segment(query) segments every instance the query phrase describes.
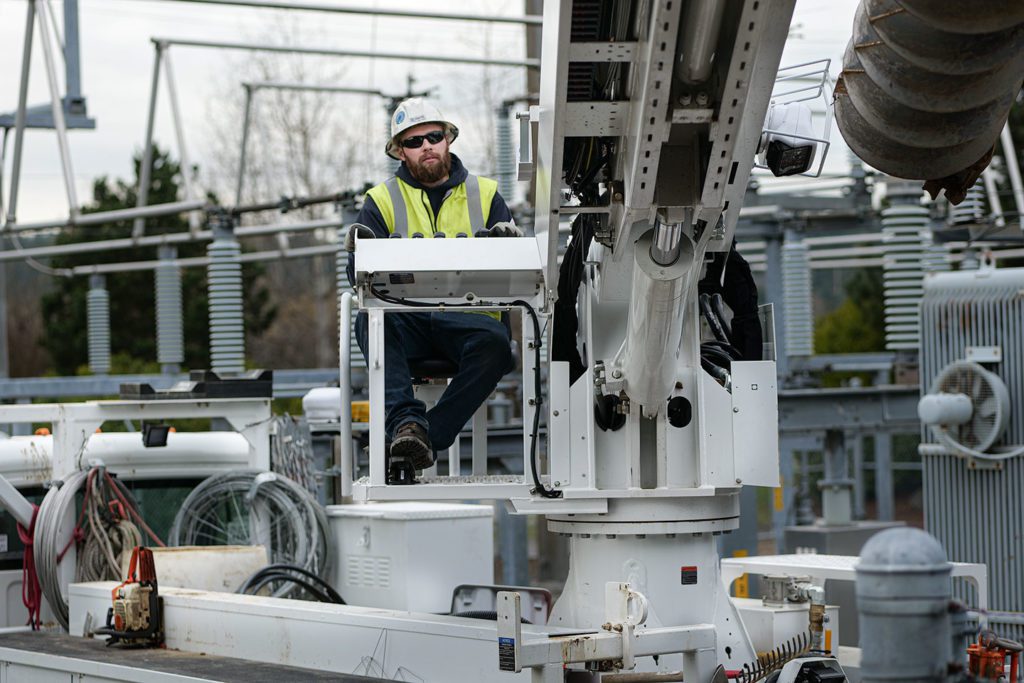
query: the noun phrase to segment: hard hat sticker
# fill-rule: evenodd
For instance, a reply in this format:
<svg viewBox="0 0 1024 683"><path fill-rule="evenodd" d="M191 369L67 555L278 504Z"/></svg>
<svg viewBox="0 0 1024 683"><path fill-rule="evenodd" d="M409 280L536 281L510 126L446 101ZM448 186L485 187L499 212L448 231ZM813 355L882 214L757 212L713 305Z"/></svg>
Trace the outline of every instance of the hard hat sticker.
<svg viewBox="0 0 1024 683"><path fill-rule="evenodd" d="M405 119L406 114L404 110L401 110L396 113L395 117L395 121L396 125L400 125Z"/></svg>

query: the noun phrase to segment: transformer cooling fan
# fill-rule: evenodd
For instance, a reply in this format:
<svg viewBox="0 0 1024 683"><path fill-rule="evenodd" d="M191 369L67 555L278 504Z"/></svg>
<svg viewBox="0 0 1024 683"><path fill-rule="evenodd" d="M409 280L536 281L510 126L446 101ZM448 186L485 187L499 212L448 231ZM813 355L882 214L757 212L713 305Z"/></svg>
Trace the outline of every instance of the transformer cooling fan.
<svg viewBox="0 0 1024 683"><path fill-rule="evenodd" d="M957 361L945 367L935 379L928 394L922 397L918 408L919 416L924 424L929 424L942 443L952 450L970 455L987 452L999 439L1007 427L1010 410L1009 393L1003 381L994 373L987 370L977 363L968 361Z"/></svg>

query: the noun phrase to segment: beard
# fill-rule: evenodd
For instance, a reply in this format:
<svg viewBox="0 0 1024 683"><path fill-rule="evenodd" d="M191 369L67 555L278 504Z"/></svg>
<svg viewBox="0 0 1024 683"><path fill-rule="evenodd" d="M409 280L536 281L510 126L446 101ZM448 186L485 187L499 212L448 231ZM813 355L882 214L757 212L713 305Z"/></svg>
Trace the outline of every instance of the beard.
<svg viewBox="0 0 1024 683"><path fill-rule="evenodd" d="M450 153L446 150L445 152L436 156L437 161L429 164L425 164L421 161L415 162L407 158L405 162L412 176L421 183L429 185L442 180L450 174L451 166L451 158Z"/></svg>

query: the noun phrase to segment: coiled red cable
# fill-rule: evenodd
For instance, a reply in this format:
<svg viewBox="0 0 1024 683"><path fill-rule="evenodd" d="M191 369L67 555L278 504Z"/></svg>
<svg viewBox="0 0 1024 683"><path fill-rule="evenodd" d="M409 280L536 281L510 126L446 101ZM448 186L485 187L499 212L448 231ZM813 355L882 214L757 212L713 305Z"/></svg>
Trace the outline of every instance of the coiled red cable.
<svg viewBox="0 0 1024 683"><path fill-rule="evenodd" d="M24 547L23 562L22 598L29 614L28 624L34 630L38 630L41 625L42 592L36 570L33 551L35 524L39 507L33 504L33 512L29 527L25 529L21 524L17 524L17 532Z"/></svg>

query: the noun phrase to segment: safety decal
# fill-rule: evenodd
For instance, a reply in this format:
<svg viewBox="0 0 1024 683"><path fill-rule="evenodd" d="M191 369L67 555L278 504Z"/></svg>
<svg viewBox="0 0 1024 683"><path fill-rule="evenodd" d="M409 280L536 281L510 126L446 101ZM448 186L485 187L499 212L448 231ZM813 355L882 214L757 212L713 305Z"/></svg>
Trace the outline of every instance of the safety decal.
<svg viewBox="0 0 1024 683"><path fill-rule="evenodd" d="M499 670L515 672L515 638L499 637L498 641L499 657Z"/></svg>
<svg viewBox="0 0 1024 683"><path fill-rule="evenodd" d="M681 569L681 585L696 585L698 577L698 570L697 566L683 566Z"/></svg>
<svg viewBox="0 0 1024 683"><path fill-rule="evenodd" d="M402 272L400 273L389 273L389 279L391 285L404 285L413 284L415 281L414 273Z"/></svg>

